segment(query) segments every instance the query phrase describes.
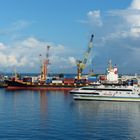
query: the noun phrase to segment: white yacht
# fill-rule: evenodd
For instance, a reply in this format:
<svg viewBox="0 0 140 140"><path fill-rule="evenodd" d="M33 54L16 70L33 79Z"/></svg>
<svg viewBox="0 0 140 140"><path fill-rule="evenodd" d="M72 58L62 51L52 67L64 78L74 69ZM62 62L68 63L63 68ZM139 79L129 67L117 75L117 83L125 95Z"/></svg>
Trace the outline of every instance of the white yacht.
<svg viewBox="0 0 140 140"><path fill-rule="evenodd" d="M140 91L139 87L135 86L112 86L114 85L110 86L100 85L101 86L92 87L94 86L82 87L78 89L71 90L70 93L73 94L73 98L75 99L86 100L92 100L109 101L140 101Z"/></svg>

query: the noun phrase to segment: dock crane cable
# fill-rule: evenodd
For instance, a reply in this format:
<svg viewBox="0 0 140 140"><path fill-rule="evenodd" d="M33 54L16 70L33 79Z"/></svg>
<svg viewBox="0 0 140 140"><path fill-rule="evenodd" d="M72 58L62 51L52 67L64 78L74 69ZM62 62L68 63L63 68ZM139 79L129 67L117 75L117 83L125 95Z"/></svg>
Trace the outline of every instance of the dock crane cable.
<svg viewBox="0 0 140 140"><path fill-rule="evenodd" d="M85 67L90 53L92 48L93 48L93 39L94 35L92 33L91 37L87 50L85 54L84 53L84 57L82 61L80 60L78 60L76 61L77 65L77 79L80 80L82 75L83 70Z"/></svg>

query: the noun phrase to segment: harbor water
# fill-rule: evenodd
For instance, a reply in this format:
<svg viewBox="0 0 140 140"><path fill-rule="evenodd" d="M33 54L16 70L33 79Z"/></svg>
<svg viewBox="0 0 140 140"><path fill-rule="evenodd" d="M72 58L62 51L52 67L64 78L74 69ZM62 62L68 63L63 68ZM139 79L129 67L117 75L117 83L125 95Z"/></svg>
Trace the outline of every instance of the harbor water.
<svg viewBox="0 0 140 140"><path fill-rule="evenodd" d="M140 132L140 103L130 102L115 102L93 101L74 101L72 97L68 92L58 91L28 91L24 90L14 91L8 91L4 89L0 89L0 140L94 140L92 139L99 140L139 140Z"/></svg>

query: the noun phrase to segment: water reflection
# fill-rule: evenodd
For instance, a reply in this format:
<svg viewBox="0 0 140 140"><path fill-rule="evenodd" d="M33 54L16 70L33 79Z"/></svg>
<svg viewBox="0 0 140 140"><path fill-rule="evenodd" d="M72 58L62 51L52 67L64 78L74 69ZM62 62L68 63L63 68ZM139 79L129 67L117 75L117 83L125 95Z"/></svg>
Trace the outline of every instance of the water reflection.
<svg viewBox="0 0 140 140"><path fill-rule="evenodd" d="M47 108L47 99L48 101L47 96L47 92L43 90L41 91L39 91L40 99L40 106L41 112L43 115L46 114Z"/></svg>
<svg viewBox="0 0 140 140"><path fill-rule="evenodd" d="M124 102L113 102L93 101L74 101L74 106L76 107L78 116L80 118L84 118L83 121L85 121L86 128L89 128L93 130L96 128L100 130L99 135L101 135L105 137L106 134L111 137L113 138L118 137L121 139L126 139L124 138L133 139L139 139L140 121L139 122L140 114L140 103L132 102L134 103ZM119 136L118 135L119 132Z"/></svg>
<svg viewBox="0 0 140 140"><path fill-rule="evenodd" d="M128 139L132 139L139 140L140 120L139 122L140 114L140 103L116 102L90 101L74 101L71 94L67 92L59 91L7 91L1 90L0 99L0 124L1 122L0 130L1 132L0 137L9 135L14 139L18 137L19 139L22 138L28 139L30 135L34 140L43 139L71 139L99 139L103 139L111 140L116 138L120 140Z"/></svg>
<svg viewBox="0 0 140 140"><path fill-rule="evenodd" d="M74 105L78 108L79 112L80 113L84 113L85 111L89 112L93 111L91 112L103 112L101 111L105 112L116 111L120 112L125 113L127 112L131 114L133 112L137 113L136 112L140 113L140 103L136 102L115 102L99 101L74 101Z"/></svg>

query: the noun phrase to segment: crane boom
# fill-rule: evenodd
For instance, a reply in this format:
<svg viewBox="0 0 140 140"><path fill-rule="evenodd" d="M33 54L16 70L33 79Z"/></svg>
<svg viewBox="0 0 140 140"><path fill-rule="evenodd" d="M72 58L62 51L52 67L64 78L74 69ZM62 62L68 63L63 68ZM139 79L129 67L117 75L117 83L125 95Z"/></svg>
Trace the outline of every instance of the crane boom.
<svg viewBox="0 0 140 140"><path fill-rule="evenodd" d="M85 64L86 64L89 56L89 52L90 53L93 46L93 39L94 35L92 33L91 37L88 47L88 48L84 56L82 63Z"/></svg>
<svg viewBox="0 0 140 140"><path fill-rule="evenodd" d="M92 33L91 37L87 50L85 54L84 53L84 57L82 61L78 60L77 61L77 75L78 73L77 78L80 79L81 77L82 72L85 67L90 53L93 46L93 39L94 35Z"/></svg>

